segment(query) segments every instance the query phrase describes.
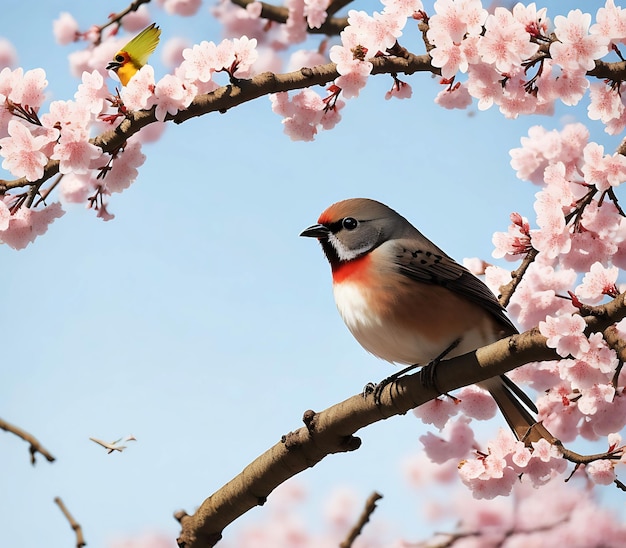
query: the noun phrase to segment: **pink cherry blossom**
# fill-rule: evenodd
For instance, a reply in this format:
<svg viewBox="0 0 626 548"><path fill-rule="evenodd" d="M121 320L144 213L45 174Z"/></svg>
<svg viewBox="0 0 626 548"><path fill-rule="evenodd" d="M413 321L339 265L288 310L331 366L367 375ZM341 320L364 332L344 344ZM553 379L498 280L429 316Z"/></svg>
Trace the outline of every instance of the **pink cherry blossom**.
<svg viewBox="0 0 626 548"><path fill-rule="evenodd" d="M508 307L509 314L516 319L525 330L535 326L538 322L545 319L547 315L554 315L565 312L572 313L575 309L571 302L565 299L561 299L556 296L559 291L565 292L569 289L576 278L576 271L569 269L556 270L550 265L542 264L541 256L529 267L523 281L514 294Z"/></svg>
<svg viewBox="0 0 626 548"><path fill-rule="evenodd" d="M0 139L0 154L4 159L1 166L17 177L24 177L29 181L36 181L43 176L45 166L48 160L45 154L41 151L43 147L52 142L58 133L51 138L47 135L34 136L25 125L15 119L8 122L8 137Z"/></svg>
<svg viewBox="0 0 626 548"><path fill-rule="evenodd" d="M467 416L479 420L488 420L494 417L497 411L497 407L493 398L484 390L474 385L470 385L461 389L456 397L461 401L458 405L459 409Z"/></svg>
<svg viewBox="0 0 626 548"><path fill-rule="evenodd" d="M394 97L398 99L408 99L412 97L412 87L406 82L402 81L398 79L395 79L391 89L385 94L385 99L388 100Z"/></svg>
<svg viewBox="0 0 626 548"><path fill-rule="evenodd" d="M87 110L93 114L98 115L105 111L108 105L106 99L111 95L105 84L104 79L101 73L95 70L90 73L85 71L82 75L82 82L78 87L78 89L74 96L77 102L83 105Z"/></svg>
<svg viewBox="0 0 626 548"><path fill-rule="evenodd" d="M622 390L616 391L611 383L597 384L583 390L577 402L577 406L586 417L585 425L592 428L585 429L581 428L580 434L589 439L595 439L599 436L606 436L613 432L618 432L626 426L626 399Z"/></svg>
<svg viewBox="0 0 626 548"><path fill-rule="evenodd" d="M10 223L11 213L9 208L6 204L4 200L0 200L0 231L4 231L8 228ZM6 196L3 198L6 199Z"/></svg>
<svg viewBox="0 0 626 548"><path fill-rule="evenodd" d="M129 33L138 33L150 24L153 19L146 5L141 5L135 10L125 14L121 22L122 28Z"/></svg>
<svg viewBox="0 0 626 548"><path fill-rule="evenodd" d="M459 409L456 403L450 398L446 397L442 397L430 401L414 409L412 413L426 424L432 424L441 430L444 427L450 418L458 413Z"/></svg>
<svg viewBox="0 0 626 548"><path fill-rule="evenodd" d="M372 69L372 63L365 61L354 60L352 64L350 64L350 69L344 73L335 80L335 84L340 88L341 88L343 97L347 99L355 97L358 97L361 89L366 85ZM335 47L331 48L331 59Z"/></svg>
<svg viewBox="0 0 626 548"><path fill-rule="evenodd" d="M556 297L557 293L569 290L576 279L576 271L569 269L556 269L549 264L544 264L545 258L541 255L531 264L518 288L511 299L508 309L509 313L525 330L535 326L548 315L556 315L560 313L572 313L576 310L569 300Z"/></svg>
<svg viewBox="0 0 626 548"><path fill-rule="evenodd" d="M332 108L316 93L310 89L305 89L290 98L287 92L275 94L270 96L273 112L283 116L284 131L293 140L311 141L318 131L318 126L327 129L332 128L340 119L339 111L344 105L343 101L336 100Z"/></svg>
<svg viewBox="0 0 626 548"><path fill-rule="evenodd" d="M579 434L579 425L584 418L577 405L572 402L574 395L570 385L562 381L561 383L552 385L552 387L542 395L538 397L536 402L539 410L539 415L545 426L552 434L562 441L573 441Z"/></svg>
<svg viewBox="0 0 626 548"><path fill-rule="evenodd" d="M483 8L480 0L436 0L434 6L435 14L430 18L429 23L428 39L437 47L443 37L447 37L454 43L461 43L466 34L477 36L481 34L483 27L488 15L487 11Z"/></svg>
<svg viewBox="0 0 626 548"><path fill-rule="evenodd" d="M292 140L298 140L311 141L318 130L317 126L324 108L324 103L321 97L312 90L307 89L295 94L291 99L286 92L277 94L270 96L272 103L272 110L276 113L284 116L283 123L285 133L290 136Z"/></svg>
<svg viewBox="0 0 626 548"><path fill-rule="evenodd" d="M242 9L231 2L226 2L222 1L214 4L210 11L213 16L219 21L223 28L223 33L225 36L232 37L245 35L251 38L253 37L257 39L259 43L268 44L275 40L284 47L285 37L281 31L275 32L268 32L266 25L266 20L260 19L262 8L261 2L252 2L247 5L246 9ZM278 33L281 38L276 38Z"/></svg>
<svg viewBox="0 0 626 548"><path fill-rule="evenodd" d="M577 296L586 303L593 304L600 302L605 295L616 296L617 292L616 282L620 270L616 267L605 268L600 262L595 262L591 267L589 272L584 275L582 282L575 290Z"/></svg>
<svg viewBox="0 0 626 548"><path fill-rule="evenodd" d="M547 338L546 343L548 347L555 349L560 356L565 357L572 356L576 357L589 350L589 342L584 333L586 326L585 320L580 315L565 315L565 314L557 317L547 316L545 320L539 322L539 330L541 334Z"/></svg>
<svg viewBox="0 0 626 548"><path fill-rule="evenodd" d="M154 100L156 104L155 117L160 121L164 121L167 114L174 115L179 111L188 107L195 96L196 89L194 85L189 83L185 85L182 80L174 75L169 74L164 76L155 86L154 95Z"/></svg>
<svg viewBox="0 0 626 548"><path fill-rule="evenodd" d="M532 443L533 448L531 457L524 468L524 478L530 481L535 488L544 485L552 479L555 473L563 473L567 467L567 463L563 458L557 447L543 438L537 442Z"/></svg>
<svg viewBox="0 0 626 548"><path fill-rule="evenodd" d="M176 37L168 40L163 43L161 49L161 60L165 66L171 69L179 66L184 61L183 52L184 51L189 48L189 42L184 38L180 37Z"/></svg>
<svg viewBox="0 0 626 548"><path fill-rule="evenodd" d="M183 16L191 16L196 14L202 4L202 0L162 0L163 9L168 13Z"/></svg>
<svg viewBox="0 0 626 548"><path fill-rule="evenodd" d="M140 69L120 92L120 96L126 107L131 110L142 110L151 108L155 102L154 91L155 87L154 70L152 66L147 64Z"/></svg>
<svg viewBox="0 0 626 548"><path fill-rule="evenodd" d="M565 254L569 252L571 248L571 238L570 234L566 228L565 220L560 209L557 209L558 202L550 192L539 192L534 207L537 217L537 221L539 228L531 231L531 238L533 247L544 254L548 258L556 258L561 254Z"/></svg>
<svg viewBox="0 0 626 548"><path fill-rule="evenodd" d="M255 38L250 39L246 36L241 36L240 38L236 38L232 41L235 58L236 68L234 75L241 78L245 78L250 76L252 66L258 58L257 41Z"/></svg>
<svg viewBox="0 0 626 548"><path fill-rule="evenodd" d="M534 2L526 6L521 3L514 4L512 13L515 19L524 25L526 31L533 37L544 36L548 35L549 21L546 15L548 10L544 8L537 10L535 2Z"/></svg>
<svg viewBox="0 0 626 548"><path fill-rule="evenodd" d="M616 87L606 83L597 83L595 82L590 84L590 103L588 107L588 115L591 120L600 120L606 124L623 116L626 109L621 95Z"/></svg>
<svg viewBox="0 0 626 548"><path fill-rule="evenodd" d="M79 31L79 27L77 22L71 14L67 12L62 12L57 19L53 20L53 32L56 42L61 45L66 45L77 40Z"/></svg>
<svg viewBox="0 0 626 548"><path fill-rule="evenodd" d="M607 0L605 6L598 9L596 17L596 22L589 30L590 34L607 38L614 43L623 43L626 39L626 10L615 6L614 0Z"/></svg>
<svg viewBox="0 0 626 548"><path fill-rule="evenodd" d="M609 384L596 384L588 389L584 390L577 402L578 407L581 412L586 415L594 415L600 410L603 402L608 403L612 403L616 393L614 387Z"/></svg>
<svg viewBox="0 0 626 548"><path fill-rule="evenodd" d="M478 109L482 111L490 108L495 104L499 104L504 94L504 90L502 84L502 75L491 65L481 63L476 65L470 65L468 71L468 79L467 83L468 91L472 97L478 99Z"/></svg>
<svg viewBox="0 0 626 548"><path fill-rule="evenodd" d="M317 51L315 50L311 50L299 49L292 53L287 64L287 72L299 70L304 67L312 67L323 64L327 61L326 57Z"/></svg>
<svg viewBox="0 0 626 548"><path fill-rule="evenodd" d="M285 5L288 10L288 17L285 25L286 39L288 43L295 44L305 41L307 37L307 23L305 13L305 0L286 0Z"/></svg>
<svg viewBox="0 0 626 548"><path fill-rule="evenodd" d="M612 187L619 186L622 182L626 181L626 159L623 155L616 153L612 155L604 155L604 147L592 142L587 144L584 150L584 158L585 162L582 167L582 171L588 184L593 185L600 191L605 191Z"/></svg>
<svg viewBox="0 0 626 548"><path fill-rule="evenodd" d="M589 87L589 81L584 70L578 70L562 69L561 74L554 80L550 91L554 96L559 98L561 102L568 106L574 106L578 104L586 92Z"/></svg>
<svg viewBox="0 0 626 548"><path fill-rule="evenodd" d="M430 432L424 435L419 438L427 455L432 462L440 464L452 459L459 460L466 456L469 451L475 443L473 432L469 425L470 419L466 417L462 417L458 419L450 422L446 425L443 433L444 437L436 436Z"/></svg>
<svg viewBox="0 0 626 548"><path fill-rule="evenodd" d="M212 42L203 41L191 47L183 50L182 54L185 60L181 65L181 71L186 79L192 82L198 81L206 83L210 80L216 69L212 60L215 54L216 45Z"/></svg>
<svg viewBox="0 0 626 548"><path fill-rule="evenodd" d="M39 108L45 99L44 90L48 84L44 70L40 68L29 70L24 73L22 68L18 68L13 73L13 79L11 92L7 95L15 103L35 109Z"/></svg>
<svg viewBox="0 0 626 548"><path fill-rule="evenodd" d="M17 52L15 48L11 42L5 38L0 38L0 67L6 68L13 67L17 64L18 60Z"/></svg>
<svg viewBox="0 0 626 548"><path fill-rule="evenodd" d="M326 10L329 4L329 0L304 0L304 6L305 4L304 12L309 28L320 28L325 21L327 16Z"/></svg>
<svg viewBox="0 0 626 548"><path fill-rule="evenodd" d="M88 136L86 132L69 128L64 128L58 141L55 145L51 159L60 161L59 166L59 172L63 174L71 173L80 174L86 173L92 167L92 161L102 157L103 154L101 149L89 142Z"/></svg>
<svg viewBox="0 0 626 548"><path fill-rule="evenodd" d="M532 57L538 51L539 45L530 41L530 36L523 23L515 19L510 11L502 7L496 7L495 12L487 17L484 35L478 44L478 51L483 62L494 64L500 72L509 72L523 61Z"/></svg>
<svg viewBox="0 0 626 548"><path fill-rule="evenodd" d="M613 461L606 459L596 460L585 466L585 470L588 476L595 484L604 485L611 485L616 478Z"/></svg>
<svg viewBox="0 0 626 548"><path fill-rule="evenodd" d="M520 255L528 252L531 248L530 237L530 226L527 218L515 213L510 215L512 223L509 226L507 232L494 232L492 239L495 248L491 255L495 258L504 258L509 261L514 261L518 260Z"/></svg>
<svg viewBox="0 0 626 548"><path fill-rule="evenodd" d="M568 268L574 268L582 273L588 271L593 263L597 261L607 263L619 249L618 244L624 239L619 234L622 220L614 205L605 200L600 207L598 200L593 200L584 210L580 222L582 230L574 232L571 236L571 248L565 257L561 258L562 265Z"/></svg>
<svg viewBox="0 0 626 548"><path fill-rule="evenodd" d="M138 169L144 162L146 157L141 151L141 144L138 140L131 137L127 142L122 152L118 153L114 159L111 168L106 175L104 179L104 185L107 191L113 193L117 193L121 192L130 186L136 179L138 175Z"/></svg>
<svg viewBox="0 0 626 548"><path fill-rule="evenodd" d="M550 45L550 53L553 61L565 69L575 71L580 69L588 71L594 68L596 59L604 57L608 52L608 38L602 35L589 35L589 28L591 21L591 14L582 14L581 10L576 9L569 12L567 17L558 15L554 18L555 32L558 39Z"/></svg>
<svg viewBox="0 0 626 548"><path fill-rule="evenodd" d="M479 62L478 46L479 40L479 36L469 36L460 43L453 42L446 34L438 39L437 47L430 51L433 66L440 68L442 77L449 79L453 77L459 71L464 73L468 71L471 66Z"/></svg>
<svg viewBox="0 0 626 548"><path fill-rule="evenodd" d="M447 109L465 109L472 103L472 99L467 89L467 87L459 83L451 88L449 86L445 89L439 92L434 102Z"/></svg>
<svg viewBox="0 0 626 548"><path fill-rule="evenodd" d="M99 183L96 179L92 172L82 174L68 173L61 179L59 187L62 200L67 203L85 203L88 197L94 190Z"/></svg>
<svg viewBox="0 0 626 548"><path fill-rule="evenodd" d="M0 231L0 241L17 250L25 248L28 244L33 242L37 236L43 235L54 220L64 215L64 211L59 203L55 202L42 209L38 210L22 207L13 215L10 218L8 227Z"/></svg>
<svg viewBox="0 0 626 548"><path fill-rule="evenodd" d="M620 362L614 349L609 348L601 333L592 333L588 338L590 345L589 349L578 356L578 359L584 361L589 368L597 369L601 373L612 376ZM607 378L604 380L608 381L611 379Z"/></svg>
<svg viewBox="0 0 626 548"><path fill-rule="evenodd" d="M411 17L416 13L423 10L423 3L419 0L382 0L382 4L385 5L384 14L394 14L401 18L407 18Z"/></svg>

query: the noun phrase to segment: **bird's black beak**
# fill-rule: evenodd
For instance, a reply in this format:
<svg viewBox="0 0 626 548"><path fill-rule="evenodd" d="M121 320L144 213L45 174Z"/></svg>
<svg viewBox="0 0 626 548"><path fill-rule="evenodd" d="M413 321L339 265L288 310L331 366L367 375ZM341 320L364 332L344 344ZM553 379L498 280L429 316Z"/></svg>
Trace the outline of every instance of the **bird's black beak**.
<svg viewBox="0 0 626 548"><path fill-rule="evenodd" d="M106 70L112 70L116 71L121 67L121 63L114 61L112 61L107 65Z"/></svg>
<svg viewBox="0 0 626 548"><path fill-rule="evenodd" d="M321 239L325 239L329 237L330 231L327 227L321 224L316 224L307 228L299 234L303 237L311 237Z"/></svg>

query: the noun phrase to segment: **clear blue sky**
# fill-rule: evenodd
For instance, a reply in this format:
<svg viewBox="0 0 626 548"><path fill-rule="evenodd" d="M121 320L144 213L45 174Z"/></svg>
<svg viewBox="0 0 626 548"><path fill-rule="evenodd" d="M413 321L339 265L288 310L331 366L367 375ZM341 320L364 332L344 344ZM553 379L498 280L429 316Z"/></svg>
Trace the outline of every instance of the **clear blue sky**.
<svg viewBox="0 0 626 548"><path fill-rule="evenodd" d="M0 487L4 500L0 546L64 548L73 544L72 532L52 501L60 495L83 527L90 548L103 547L112 538L152 529L179 532L171 513L182 507L189 512L288 431L298 428L305 409L322 410L392 372L391 366L366 354L345 329L332 299L329 269L316 242L297 237L332 201L357 196L376 198L399 210L453 257L490 257L492 232L506 228L511 210L532 217L533 195L537 189L516 179L508 153L534 123L560 129L564 121L586 118L585 108L559 109L555 117L506 121L495 111L445 111L432 103L439 86L428 74L409 77L415 93L411 100L384 101L391 79L381 76L343 111L343 120L333 131L321 133L314 143L293 143L282 132L281 122L266 97L224 115L214 114L168 128L162 140L143 149L148 158L132 188L112 198L109 209L117 218L105 224L80 206L73 206L45 235L20 253L0 246L5 327L0 397L0 416L34 433L59 460L51 465L41 459L33 470L29 463L26 443L0 432ZM419 498L406 487L398 463L421 448L417 438L427 429L411 416L394 418L362 431L363 448L351 454L332 456L301 476L318 506L336 484L350 485L365 498L375 488L386 494L379 514L397 525L399 534L416 539L428 534L415 519ZM29 2L4 1L1 35L16 45L23 68L44 67L48 75L50 99L70 99L78 83L69 74L66 56L73 48L55 45L50 24L62 10L72 12L83 28L104 22L108 14L126 5L118 0L105 6L73 0ZM154 19L163 29L163 39L184 35L192 42L222 39L206 5L195 19L172 18L150 5ZM139 439L122 454L109 455L87 439L91 436L112 440L132 432ZM606 137L599 123L590 123L593 138L613 151L619 140ZM567 5L595 11L604 2L578 1ZM254 509L246 519L262 519L264 509ZM504 422L496 419L486 426L492 431ZM166 71L155 58L157 77Z"/></svg>

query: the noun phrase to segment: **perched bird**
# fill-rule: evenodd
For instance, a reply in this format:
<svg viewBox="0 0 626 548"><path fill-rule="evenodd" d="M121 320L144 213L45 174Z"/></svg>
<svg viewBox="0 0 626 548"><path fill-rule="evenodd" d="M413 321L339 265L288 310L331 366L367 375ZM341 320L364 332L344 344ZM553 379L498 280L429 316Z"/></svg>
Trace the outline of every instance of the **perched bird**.
<svg viewBox="0 0 626 548"><path fill-rule="evenodd" d="M113 60L106 66L107 70L113 70L119 78L123 86L126 86L132 77L146 64L149 57L154 51L158 44L161 32L160 28L153 23L145 29L124 46L121 50L116 53Z"/></svg>
<svg viewBox="0 0 626 548"><path fill-rule="evenodd" d="M345 323L358 342L369 352L382 359L399 364L415 364L426 365L438 359L447 359L464 354L518 332L494 295L484 283L447 255L394 210L375 200L357 198L338 202L326 209L315 223L299 235L318 239L331 267L335 302ZM517 438L522 440L536 421L522 404L521 400L536 413L536 408L530 399L504 375L485 380L479 385L490 392Z"/></svg>

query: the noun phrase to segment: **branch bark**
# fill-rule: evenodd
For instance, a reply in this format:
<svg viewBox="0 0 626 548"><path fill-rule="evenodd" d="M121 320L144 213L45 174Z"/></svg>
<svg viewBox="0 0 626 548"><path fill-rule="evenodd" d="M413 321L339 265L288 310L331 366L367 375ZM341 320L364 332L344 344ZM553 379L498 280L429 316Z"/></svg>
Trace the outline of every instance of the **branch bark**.
<svg viewBox="0 0 626 548"><path fill-rule="evenodd" d="M29 450L31 458L31 464L36 465L36 453L40 453L44 457L50 462L55 462L55 457L43 447L39 441L31 434L14 425L11 424L0 418L0 429L7 431L12 433L29 443Z"/></svg>
<svg viewBox="0 0 626 548"><path fill-rule="evenodd" d="M82 529L80 525L68 510L63 502L60 497L55 497L54 501L59 507L66 518L72 529L76 535L76 548L81 548L87 545L84 539Z"/></svg>
<svg viewBox="0 0 626 548"><path fill-rule="evenodd" d="M359 448L361 440L353 435L360 429L375 422L402 414L437 397L439 393L433 388L423 386L419 372L399 379L383 389L380 405L376 407L373 397L364 398L360 393L321 412L306 411L303 418L305 426L287 434L276 444L246 467L242 472L204 501L193 516L181 511L175 515L182 525L178 541L180 548L196 548L216 545L225 527L253 507L264 504L268 496L277 486L298 473L313 466L330 454L353 451ZM465 355L441 362L437 367L437 385L443 394L506 372L531 362L560 359L554 350L546 346L546 338L535 328L527 332L509 337ZM585 318L589 333L604 330L626 316L626 294L620 294L615 300L601 307L603 314ZM529 442L550 436L549 441L562 447L559 441L555 439L539 423L537 431L530 432ZM576 459L578 454L566 450L567 456Z"/></svg>

